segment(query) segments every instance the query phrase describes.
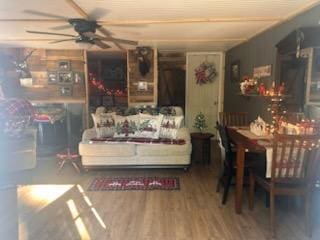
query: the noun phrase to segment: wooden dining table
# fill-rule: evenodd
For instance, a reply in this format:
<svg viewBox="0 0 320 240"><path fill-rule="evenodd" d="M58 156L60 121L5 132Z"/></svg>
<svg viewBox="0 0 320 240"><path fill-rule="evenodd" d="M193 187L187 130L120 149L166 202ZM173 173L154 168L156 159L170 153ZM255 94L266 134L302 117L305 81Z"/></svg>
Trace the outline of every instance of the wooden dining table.
<svg viewBox="0 0 320 240"><path fill-rule="evenodd" d="M258 140L269 140L272 138L271 135L264 137L255 136L254 134L250 133L249 128L241 127L242 128L230 127L227 128L231 143L232 142L236 148L236 180L235 203L235 210L237 214L242 214L242 205L243 185L244 177L245 155L245 151L253 152L262 153L266 151L264 146L259 144Z"/></svg>

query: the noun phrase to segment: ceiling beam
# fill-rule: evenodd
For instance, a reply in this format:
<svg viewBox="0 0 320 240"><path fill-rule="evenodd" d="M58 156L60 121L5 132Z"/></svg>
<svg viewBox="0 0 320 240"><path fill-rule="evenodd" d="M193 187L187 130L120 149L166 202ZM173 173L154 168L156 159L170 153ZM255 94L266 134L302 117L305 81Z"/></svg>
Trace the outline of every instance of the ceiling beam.
<svg viewBox="0 0 320 240"><path fill-rule="evenodd" d="M198 18L174 19L152 20L136 20L106 21L97 21L98 24L103 25L113 26L122 25L136 25L157 24L172 24L195 23L203 23L210 22L215 23L222 22L220 23L229 22L275 22L284 20L284 18L270 17L245 17L243 18ZM0 19L0 22L38 22L36 23L43 22L55 22L60 23L66 21L62 19ZM79 6L77 7L73 4L76 4L71 0L66 0L82 17L87 19L89 17Z"/></svg>
<svg viewBox="0 0 320 240"><path fill-rule="evenodd" d="M244 38L205 38L187 39L183 38L185 39L139 39L139 42L234 42L245 41L248 39Z"/></svg>
<svg viewBox="0 0 320 240"><path fill-rule="evenodd" d="M220 22L275 22L283 20L283 18L275 17L244 17L240 18L194 18L178 19L174 19L152 20L131 20L109 21L98 21L99 24L104 25L133 25L158 24L172 24L193 23L202 23L211 22L215 23Z"/></svg>
<svg viewBox="0 0 320 240"><path fill-rule="evenodd" d="M205 38L199 39L201 38L197 39L140 39L139 42L234 42L245 41L248 39L244 38ZM35 42L38 41L52 41L59 40L61 39L53 38L40 38L36 39L30 38L0 38L0 41L12 41L10 42L19 41Z"/></svg>
<svg viewBox="0 0 320 240"><path fill-rule="evenodd" d="M66 20L62 19L36 19L32 18L34 19L0 19L0 22L24 22L39 23L43 22L60 23L66 23Z"/></svg>

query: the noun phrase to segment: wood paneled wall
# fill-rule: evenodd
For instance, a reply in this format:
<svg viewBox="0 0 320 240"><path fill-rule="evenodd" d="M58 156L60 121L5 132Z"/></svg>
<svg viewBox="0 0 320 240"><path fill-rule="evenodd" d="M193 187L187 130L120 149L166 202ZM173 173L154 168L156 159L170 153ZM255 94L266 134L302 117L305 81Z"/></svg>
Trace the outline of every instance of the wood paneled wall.
<svg viewBox="0 0 320 240"><path fill-rule="evenodd" d="M157 62L157 51L153 49L149 55L149 59L151 64L149 73L144 76L142 76L139 70L139 63L136 55L135 50L129 50L127 55L128 71L128 103L130 106L139 105L157 105L157 81L158 77ZM138 91L137 86L139 81L143 81L148 83L148 91Z"/></svg>
<svg viewBox="0 0 320 240"><path fill-rule="evenodd" d="M24 98L36 102L65 102L84 103L86 95L85 78L80 83L72 85L73 89L73 93L72 96L61 96L60 91L61 85L57 84L52 85L48 84L48 71L59 71L58 64L60 60L69 60L71 64L71 68L70 71L84 73L85 69L84 52L81 50L59 50L39 49L35 49L32 55L28 58L27 63L33 79L33 87L21 87L19 83L19 77L14 68L10 67L7 71L6 76L7 77L6 81L11 81L6 83L7 87L5 90L5 95L9 97L17 97ZM10 61L13 61L17 59L23 59L32 49L22 48L20 49L0 49L0 54L10 56Z"/></svg>

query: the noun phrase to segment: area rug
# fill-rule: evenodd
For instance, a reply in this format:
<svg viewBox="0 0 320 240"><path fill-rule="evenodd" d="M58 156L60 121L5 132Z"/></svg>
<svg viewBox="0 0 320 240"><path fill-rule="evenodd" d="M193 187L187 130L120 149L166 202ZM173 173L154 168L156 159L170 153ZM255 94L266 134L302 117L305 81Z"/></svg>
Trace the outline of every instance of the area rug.
<svg viewBox="0 0 320 240"><path fill-rule="evenodd" d="M180 190L179 178L175 177L109 177L104 177L102 178L98 178L94 179L90 186L89 185L88 191L104 191L125 190Z"/></svg>

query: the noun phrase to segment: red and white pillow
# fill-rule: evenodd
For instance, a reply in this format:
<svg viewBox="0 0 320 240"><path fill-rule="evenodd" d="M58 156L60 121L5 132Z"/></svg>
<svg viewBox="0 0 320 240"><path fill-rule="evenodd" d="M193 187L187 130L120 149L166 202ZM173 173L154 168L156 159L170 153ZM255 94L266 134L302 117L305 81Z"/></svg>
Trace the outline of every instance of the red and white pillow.
<svg viewBox="0 0 320 240"><path fill-rule="evenodd" d="M116 115L115 116L115 132L114 137L139 137L139 115L122 116Z"/></svg>
<svg viewBox="0 0 320 240"><path fill-rule="evenodd" d="M160 129L160 133L159 137L161 138L176 139L178 130L180 127L183 120L183 116L164 116L162 121Z"/></svg>
<svg viewBox="0 0 320 240"><path fill-rule="evenodd" d="M158 139L160 134L160 129L163 117L163 115L162 114L156 115L152 115L139 113L139 137L143 138L147 138Z"/></svg>
<svg viewBox="0 0 320 240"><path fill-rule="evenodd" d="M113 137L115 133L116 129L115 128L115 112L109 113L101 113L103 112L100 113L92 114L92 116L96 132L98 138L109 137Z"/></svg>

